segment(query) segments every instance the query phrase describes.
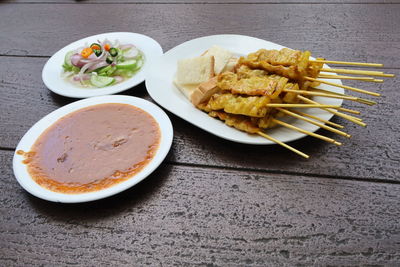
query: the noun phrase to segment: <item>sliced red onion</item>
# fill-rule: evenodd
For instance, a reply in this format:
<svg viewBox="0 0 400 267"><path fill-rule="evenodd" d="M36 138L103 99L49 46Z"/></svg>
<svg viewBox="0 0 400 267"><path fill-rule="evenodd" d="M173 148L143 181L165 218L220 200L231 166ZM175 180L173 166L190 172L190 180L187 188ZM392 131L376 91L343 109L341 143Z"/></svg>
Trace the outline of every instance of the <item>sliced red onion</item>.
<svg viewBox="0 0 400 267"><path fill-rule="evenodd" d="M98 63L96 62L90 62L86 64L80 69L80 70L79 74L81 75L92 66Z"/></svg>
<svg viewBox="0 0 400 267"><path fill-rule="evenodd" d="M83 66L78 74L79 78L81 82L83 81L83 77L82 77L86 70L92 66L96 64L96 62L91 62L89 63L88 63Z"/></svg>
<svg viewBox="0 0 400 267"><path fill-rule="evenodd" d="M80 81L81 79L84 80L89 80L91 75L87 74L84 74L80 77L77 75L76 74L73 78L74 81Z"/></svg>
<svg viewBox="0 0 400 267"><path fill-rule="evenodd" d="M85 59L82 58L80 61L84 63L87 63L96 61L100 58L98 57L93 53L87 58Z"/></svg>
<svg viewBox="0 0 400 267"><path fill-rule="evenodd" d="M139 50L137 48L133 47L131 49L123 53L123 56L128 59L135 58L138 56L139 52Z"/></svg>
<svg viewBox="0 0 400 267"><path fill-rule="evenodd" d="M125 45L120 45L120 47L118 47L122 50L124 50L135 47L133 44L123 44Z"/></svg>
<svg viewBox="0 0 400 267"><path fill-rule="evenodd" d="M104 61L101 61L88 68L88 70L92 71L93 70L103 67L110 65L108 63Z"/></svg>
<svg viewBox="0 0 400 267"><path fill-rule="evenodd" d="M106 57L107 53L108 52L104 49L102 49L102 54L98 57L99 61L100 59L104 59Z"/></svg>
<svg viewBox="0 0 400 267"><path fill-rule="evenodd" d="M95 53L94 53L90 54L90 56L86 59L93 60L98 59L98 58Z"/></svg>
<svg viewBox="0 0 400 267"><path fill-rule="evenodd" d="M81 62L82 57L80 56L82 55L75 53L77 54L73 54L71 57L71 61L72 65L73 65L80 68L84 65L84 62Z"/></svg>

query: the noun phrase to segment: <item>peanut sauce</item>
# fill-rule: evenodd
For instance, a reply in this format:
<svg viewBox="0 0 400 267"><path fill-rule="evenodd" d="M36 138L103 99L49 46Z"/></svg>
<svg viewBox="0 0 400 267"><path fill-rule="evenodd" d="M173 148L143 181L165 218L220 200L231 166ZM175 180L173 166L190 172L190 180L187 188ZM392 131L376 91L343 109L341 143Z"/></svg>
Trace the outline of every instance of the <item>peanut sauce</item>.
<svg viewBox="0 0 400 267"><path fill-rule="evenodd" d="M17 151L18 155L24 155L25 159L23 163L27 164L28 171L34 180L43 187L56 192L67 193L83 193L95 191L110 187L130 178L140 171L152 160L159 146L160 138L160 130L158 124L152 116L140 109L127 104L111 103L113 104L99 104L80 109L61 118L43 132L33 145L29 152Z"/></svg>

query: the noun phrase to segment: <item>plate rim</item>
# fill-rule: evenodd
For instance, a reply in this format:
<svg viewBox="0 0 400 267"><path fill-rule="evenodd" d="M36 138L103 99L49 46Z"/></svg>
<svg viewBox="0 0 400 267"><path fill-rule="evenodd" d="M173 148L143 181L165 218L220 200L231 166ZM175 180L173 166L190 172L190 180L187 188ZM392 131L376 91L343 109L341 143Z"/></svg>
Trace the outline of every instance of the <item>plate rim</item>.
<svg viewBox="0 0 400 267"><path fill-rule="evenodd" d="M149 70L147 73L145 82L147 90L152 99L165 109L188 122L197 127L223 139L239 143L254 145L274 145L275 143L266 139L261 139L261 137L252 135L255 138L250 141L245 141L231 138L217 132L215 132L211 129L203 125L199 125L177 113L175 109L172 109L164 104L157 96L151 85L152 72L158 68L155 66L150 66ZM210 47L215 44L209 39L222 38L239 38L247 40L245 41L254 40L278 47L284 48L285 46L266 40L255 37L245 35L233 34L217 34L215 35L211 35L203 36L186 41L170 49L161 56L159 60L162 65L162 59L179 50L184 48L193 42L197 42L205 40L210 40L208 47ZM296 132L296 137L292 138L288 138L291 140L280 140L287 143L292 142L307 136L308 135ZM323 112L326 116L325 120L330 120L334 115L327 112ZM333 99L337 105L342 106L344 100L340 99ZM316 131L321 128L311 124L311 133ZM345 91L341 88L335 88L336 91L340 93ZM208 115L192 106L192 108L198 111L208 117ZM335 80L336 83L342 85L341 80ZM220 122L228 128L233 128L226 125L222 122ZM330 68L326 63L324 67ZM279 129L285 129L281 125ZM250 136L249 134L244 133L245 135ZM184 99L191 104L186 98ZM320 79L323 80L330 80L328 79ZM236 51L230 51L234 53ZM299 121L297 118L295 121ZM173 84L172 86L176 88Z"/></svg>
<svg viewBox="0 0 400 267"><path fill-rule="evenodd" d="M35 123L24 135L19 142L14 152L13 161L13 169L14 175L18 183L29 193L39 198L49 201L61 203L78 203L94 201L112 196L130 188L134 186L149 176L163 161L167 155L171 147L173 139L173 129L171 121L165 112L159 107L153 103L144 99L136 97L123 95L107 95L105 96L97 96L76 101L55 110L46 115ZM28 151L43 132L61 118L77 110L87 107L105 103L119 103L128 104L141 109L153 117L159 125L160 133L160 142L156 153L152 160L139 172L130 178L122 182L110 187L96 191L79 194L69 194L52 191L41 186L35 182L27 170L27 165L22 162L24 158L23 155L18 155L16 151L21 150Z"/></svg>
<svg viewBox="0 0 400 267"><path fill-rule="evenodd" d="M146 76L146 73L151 65L155 62L157 58L163 54L163 48L156 40L147 35L131 32L106 32L88 36L72 42L57 50L46 62L43 67L41 75L43 82L48 89L54 93L63 96L73 98L85 98L119 93L132 88L143 82ZM144 48L139 49L145 54L145 60L143 65L139 71L134 76L119 84L114 85L101 88L80 88L68 83L60 76L62 72L62 64L66 53L76 47L82 46L84 43L91 39L98 38L106 38L115 35L121 35L134 38L142 38L148 42ZM61 72L56 82L61 84L62 89L59 89L60 85L55 85L49 76L52 67L57 67L57 72ZM142 50L151 50L153 53L146 53ZM140 46L140 42L133 45ZM62 57L62 62L58 62L57 60L61 60Z"/></svg>

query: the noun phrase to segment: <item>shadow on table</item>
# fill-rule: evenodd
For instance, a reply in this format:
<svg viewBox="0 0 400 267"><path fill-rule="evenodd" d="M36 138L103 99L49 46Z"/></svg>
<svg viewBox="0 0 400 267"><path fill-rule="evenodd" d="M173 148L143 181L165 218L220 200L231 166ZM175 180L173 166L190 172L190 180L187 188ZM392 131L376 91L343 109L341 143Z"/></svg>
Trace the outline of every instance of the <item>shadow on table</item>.
<svg viewBox="0 0 400 267"><path fill-rule="evenodd" d="M31 204L32 208L38 213L57 221L74 221L78 220L87 222L100 220L107 217L114 216L127 210L130 210L135 207L145 205L154 195L158 194L162 187L171 170L171 165L167 164L162 164L147 178L135 186L116 195L103 199L91 202L83 203L70 204L50 202L40 199L28 194L28 200Z"/></svg>

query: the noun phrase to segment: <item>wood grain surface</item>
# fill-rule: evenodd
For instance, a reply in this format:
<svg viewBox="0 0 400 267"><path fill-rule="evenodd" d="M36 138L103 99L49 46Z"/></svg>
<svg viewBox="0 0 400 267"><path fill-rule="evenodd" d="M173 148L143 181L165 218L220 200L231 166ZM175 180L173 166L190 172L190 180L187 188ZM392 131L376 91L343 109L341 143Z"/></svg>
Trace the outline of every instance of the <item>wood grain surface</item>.
<svg viewBox="0 0 400 267"><path fill-rule="evenodd" d="M0 32L0 54L26 56L50 56L65 45L88 36L105 32L124 31L143 33L157 40L166 51L185 41L202 36L225 33L243 34L267 40L293 48L313 51L315 56L322 56L330 59L377 62L383 63L388 67L400 67L400 31L394 22L399 21L400 5L311 5L256 5L227 4L213 5L198 4L182 5L154 4L148 5L136 5L116 4L112 6L113 19L102 20L98 17L108 17L110 8L101 4L86 5L82 4L70 5L24 4L10 5L0 7L0 15L6 26ZM252 18L248 22L245 18L246 14Z"/></svg>
<svg viewBox="0 0 400 267"><path fill-rule="evenodd" d="M329 4L396 4L400 3L400 0L337 0L333 1L329 0L320 0L316 1L298 0L249 0L245 1L241 0L177 0L111 0L6 0L2 2L9 3L19 3L63 3L74 4L78 3L85 4L104 3L111 4L119 3L124 4L161 4L159 3L173 4L232 4L232 3L245 5L252 4L322 4L320 3Z"/></svg>
<svg viewBox="0 0 400 267"><path fill-rule="evenodd" d="M4 266L39 265L45 261L50 265L81 265L85 263L92 265L145 265L158 266L162 265L263 266L267 264L280 265L342 265L393 264L399 261L398 247L400 236L398 220L400 213L400 187L387 184L312 177L296 176L249 171L235 171L211 168L202 168L163 164L157 171L136 187L109 199L81 205L67 205L45 202L29 195L16 183L11 170L3 170L0 183L3 192L0 196L2 213L0 220L0 245L3 249L0 255L0 263ZM10 162L13 152L0 152L1 164ZM23 254L23 259L17 256Z"/></svg>
<svg viewBox="0 0 400 267"><path fill-rule="evenodd" d="M296 266L400 266L400 103L399 78L388 79L382 84L343 81L344 84L382 93L381 98L365 97L377 101L378 105L371 107L346 101L344 107L360 110L368 126L363 128L337 117L332 121L343 124L352 138L345 139L323 131L318 132L345 143L339 147L307 137L290 144L312 156L307 161L278 146L253 146L229 142L214 136L167 112L174 126L174 138L172 148L163 164L145 180L133 188L110 198L89 203L68 205L46 202L30 195L19 186L12 172L12 159L16 145L25 132L38 120L55 109L77 100L56 95L47 89L40 78L43 65L53 53L73 41L102 32L123 31L143 33L157 40L166 51L183 42L202 36L226 33L249 35L298 49L309 49L315 55L337 60L380 62L385 64L384 72L400 75L400 1L353 0L278 1L210 0L157 0L149 1L127 0L97 0L85 1L59 0L8 0L0 3L0 249L0 266ZM143 83L123 93L152 101Z"/></svg>
<svg viewBox="0 0 400 267"><path fill-rule="evenodd" d="M256 169L278 172L349 177L349 178L391 180L399 181L400 147L400 111L398 83L397 79L387 79L384 84L366 83L353 83L344 81L345 84L362 86L367 89L383 93L382 97L374 99L380 103L372 107L346 101L343 106L360 110L368 126L364 128L340 118L334 118L335 121L346 126L345 131L353 135L350 140L325 131L319 131L320 133L337 139L343 142L342 146L338 147L310 137L290 143L311 156L310 160L304 160L291 152L278 146L257 146L245 145L229 142L208 133L169 113L173 123L175 135L171 153L167 161L189 164L220 166L235 168ZM0 118L1 132L0 147L14 149L22 136L34 123L47 114L59 107L76 100L59 96L49 91L44 85L41 79L41 70L48 58L41 58L1 57L4 64L0 64L0 80L4 81L0 86L0 114L6 114ZM130 95L150 99L143 84L124 93ZM400 76L399 69L389 69L387 71Z"/></svg>

